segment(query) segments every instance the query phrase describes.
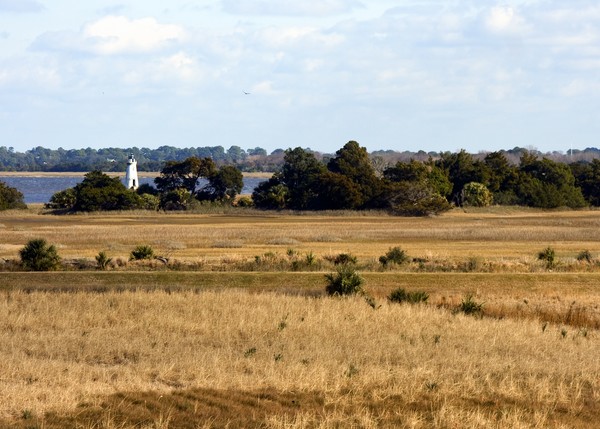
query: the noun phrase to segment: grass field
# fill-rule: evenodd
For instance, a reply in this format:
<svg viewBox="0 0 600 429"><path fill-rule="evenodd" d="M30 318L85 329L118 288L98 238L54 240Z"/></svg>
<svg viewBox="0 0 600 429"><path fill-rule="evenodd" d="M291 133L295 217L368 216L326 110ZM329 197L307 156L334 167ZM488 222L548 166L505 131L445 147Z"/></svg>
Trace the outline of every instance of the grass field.
<svg viewBox="0 0 600 429"><path fill-rule="evenodd" d="M253 212L217 214L122 213L57 216L42 214L37 206L26 212L0 212L0 256L6 265L18 258L18 251L30 238L43 238L56 245L64 261L92 261L101 249L123 263L106 271L70 266L47 274L5 270L0 275L0 427L38 428L379 428L594 428L600 416L600 269L595 259L600 255L600 214L593 211L544 212L510 209L450 213L436 218L398 218L373 213L315 214L302 215ZM355 254L369 300L362 296L339 298L324 296L325 274L334 269L326 257L344 252ZM169 258L169 264L126 262L132 247L145 243ZM427 305L392 304L385 298L396 288L429 293ZM377 259L392 246L401 246L415 262L383 270ZM456 310L468 294L484 306L483 316L466 315ZM549 245L557 251L558 264L549 271L536 255ZM289 272L287 262L313 254L320 264ZM585 263L575 260L581 250L589 250L595 260ZM256 265L268 256L286 265Z"/></svg>

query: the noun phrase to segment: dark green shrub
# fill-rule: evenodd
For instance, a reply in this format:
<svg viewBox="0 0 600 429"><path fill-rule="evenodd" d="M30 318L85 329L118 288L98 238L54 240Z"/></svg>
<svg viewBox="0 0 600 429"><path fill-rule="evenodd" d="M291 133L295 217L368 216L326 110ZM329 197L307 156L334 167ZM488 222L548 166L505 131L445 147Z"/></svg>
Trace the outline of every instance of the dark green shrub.
<svg viewBox="0 0 600 429"><path fill-rule="evenodd" d="M401 288L399 288L393 291L392 291L388 298L389 301L395 303L404 303L404 302L412 304L425 303L429 297L428 293L421 291L408 292Z"/></svg>
<svg viewBox="0 0 600 429"><path fill-rule="evenodd" d="M45 239L32 239L19 251L21 259L21 265L26 269L34 271L49 271L58 268L60 262L60 258L54 245L48 245Z"/></svg>
<svg viewBox="0 0 600 429"><path fill-rule="evenodd" d="M545 261L547 270L548 269L552 269L556 264L556 258L555 251L552 247L548 247L542 251L538 253L538 259L544 261Z"/></svg>
<svg viewBox="0 0 600 429"><path fill-rule="evenodd" d="M327 282L326 289L327 294L332 295L352 295L361 292L364 279L358 274L353 266L348 264L344 264L337 267L336 273L325 274Z"/></svg>
<svg viewBox="0 0 600 429"><path fill-rule="evenodd" d="M243 197L239 197L235 202L234 205L238 207L254 207L254 203L251 197L245 196L241 196Z"/></svg>
<svg viewBox="0 0 600 429"><path fill-rule="evenodd" d="M344 265L355 264L357 263L357 259L354 255L347 253L341 253L339 254L333 258L332 262L336 265Z"/></svg>
<svg viewBox="0 0 600 429"><path fill-rule="evenodd" d="M577 257L577 260L583 262L591 263L593 259L591 252L588 250L584 250L580 252Z"/></svg>
<svg viewBox="0 0 600 429"><path fill-rule="evenodd" d="M398 264L399 265L405 263L409 259L405 251L398 247L394 247L389 249L387 253L379 257L379 262L385 267L390 263Z"/></svg>
<svg viewBox="0 0 600 429"><path fill-rule="evenodd" d="M457 308L457 312L461 312L468 315L474 315L483 316L483 303L479 303L475 301L472 294L467 294L461 303Z"/></svg>
<svg viewBox="0 0 600 429"><path fill-rule="evenodd" d="M152 259L154 256L154 252L152 248L150 246L146 245L139 245L131 252L130 256L130 260L137 260Z"/></svg>
<svg viewBox="0 0 600 429"><path fill-rule="evenodd" d="M45 204L45 208L57 210L63 209L68 210L72 209L76 202L77 197L74 188L69 188L64 190L54 193L50 199L48 203Z"/></svg>
<svg viewBox="0 0 600 429"><path fill-rule="evenodd" d="M4 182L0 181L0 210L17 209L26 209L27 207L23 200L24 196L18 189L8 186Z"/></svg>
<svg viewBox="0 0 600 429"><path fill-rule="evenodd" d="M97 264L98 268L102 270L105 270L112 261L112 258L108 257L106 253L107 252L102 251L95 257Z"/></svg>

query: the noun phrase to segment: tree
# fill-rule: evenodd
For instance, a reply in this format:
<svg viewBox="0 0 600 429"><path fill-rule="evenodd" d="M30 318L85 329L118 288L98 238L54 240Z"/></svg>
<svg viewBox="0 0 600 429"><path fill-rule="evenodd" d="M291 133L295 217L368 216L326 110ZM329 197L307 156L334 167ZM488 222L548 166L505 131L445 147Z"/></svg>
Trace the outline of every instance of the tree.
<svg viewBox="0 0 600 429"><path fill-rule="evenodd" d="M200 200L209 200L213 201L217 200L221 201L226 200L233 201L236 196L243 190L243 175L240 170L233 166L223 166L212 174L208 179L209 183L198 192L197 197Z"/></svg>
<svg viewBox="0 0 600 429"><path fill-rule="evenodd" d="M356 184L361 196L361 202L357 205L361 208L375 208L380 206L379 199L382 189L382 184L373 167L366 148L362 147L355 141L348 141L341 149L336 152L336 156L329 161L326 168L331 172L345 176L351 181Z"/></svg>
<svg viewBox="0 0 600 429"><path fill-rule="evenodd" d="M252 199L256 208L271 210L281 210L287 207L289 198L289 189L282 183L278 174L274 174L271 178L266 181L260 183L254 190L252 194Z"/></svg>
<svg viewBox="0 0 600 429"><path fill-rule="evenodd" d="M486 186L480 183L474 182L470 182L463 187L461 199L462 199L462 204L464 205L476 207L485 207L490 206L493 200L493 196Z"/></svg>
<svg viewBox="0 0 600 429"><path fill-rule="evenodd" d="M516 204L518 200L515 191L519 175L517 167L510 164L504 153L500 152L492 152L485 157L483 162L487 168L489 175L485 184L488 189L492 193L494 201L498 204Z"/></svg>
<svg viewBox="0 0 600 429"><path fill-rule="evenodd" d="M451 153L447 152L442 154L440 159L435 164L447 172L449 179L453 186L451 193L451 201L460 202L460 197L463 187L468 183L473 182L486 183L489 175L488 169L483 162L474 160L473 156L463 149L457 153Z"/></svg>
<svg viewBox="0 0 600 429"><path fill-rule="evenodd" d="M317 196L318 181L325 168L323 164L317 160L313 153L298 147L294 149L289 149L285 151L284 162L281 172L278 176L278 180L287 188L287 193L288 197L286 203L289 208L296 210L305 210L314 208Z"/></svg>
<svg viewBox="0 0 600 429"><path fill-rule="evenodd" d="M363 203L363 196L358 185L345 175L326 171L321 174L319 178L318 191L318 196L315 201L314 208L322 210L358 209Z"/></svg>
<svg viewBox="0 0 600 429"><path fill-rule="evenodd" d="M540 160L526 152L522 157L519 169L520 173L517 188L517 194L521 204L533 207L548 208L566 207L575 208L585 207L586 203L580 188L575 186L575 178L571 170L567 165L544 158Z"/></svg>
<svg viewBox="0 0 600 429"><path fill-rule="evenodd" d="M576 180L576 186L580 187L586 201L593 206L600 206L600 160L595 159L590 163L577 163L569 165Z"/></svg>
<svg viewBox="0 0 600 429"><path fill-rule="evenodd" d="M5 184L4 182L0 181L0 210L17 209L23 209L27 208L26 204L23 201L23 194L18 190Z"/></svg>
<svg viewBox="0 0 600 429"><path fill-rule="evenodd" d="M160 202L159 207L164 210L171 211L177 211L186 210L189 206L192 200L192 196L186 189L182 188L179 188L165 192L160 195Z"/></svg>
<svg viewBox="0 0 600 429"><path fill-rule="evenodd" d="M431 187L421 183L403 182L390 184L385 192L388 208L391 213L404 216L426 216L437 215L446 211L450 210L452 206L445 197L441 196L438 192L434 191Z"/></svg>
<svg viewBox="0 0 600 429"><path fill-rule="evenodd" d="M182 188L187 190L191 195L195 195L197 191L198 181L201 178L207 178L214 174L216 166L212 159L207 157L202 159L197 157L190 157L181 162L171 161L167 161L159 176L154 181L159 191L163 193Z"/></svg>
<svg viewBox="0 0 600 429"><path fill-rule="evenodd" d="M396 182L409 182L414 184L418 184L430 187L434 191L443 196L449 196L453 186L448 177L445 171L438 167L431 161L427 163L412 160L408 163L400 162L384 171L384 178L389 181Z"/></svg>
<svg viewBox="0 0 600 429"><path fill-rule="evenodd" d="M74 187L75 199L75 203L72 208L73 211L81 211L85 212L96 211L129 210L139 208L143 205L142 201L135 191L127 189L122 183L118 177L111 177L99 171L93 171L86 174L83 181L78 184Z"/></svg>
<svg viewBox="0 0 600 429"><path fill-rule="evenodd" d="M32 239L19 251L22 266L26 269L34 271L47 271L56 269L60 263L60 258L54 245L48 245L45 239Z"/></svg>
<svg viewBox="0 0 600 429"><path fill-rule="evenodd" d="M67 210L71 210L74 206L76 202L77 198L76 193L74 188L67 188L67 189L54 193L47 204L46 202L45 207L49 209L60 210L62 209Z"/></svg>

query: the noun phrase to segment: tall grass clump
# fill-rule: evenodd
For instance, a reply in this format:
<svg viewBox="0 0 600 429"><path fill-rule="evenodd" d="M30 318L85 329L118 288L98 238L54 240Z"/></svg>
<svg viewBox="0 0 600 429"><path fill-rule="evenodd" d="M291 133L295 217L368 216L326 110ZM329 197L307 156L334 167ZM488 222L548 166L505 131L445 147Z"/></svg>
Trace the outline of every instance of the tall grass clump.
<svg viewBox="0 0 600 429"><path fill-rule="evenodd" d="M360 276L353 265L349 264L338 265L335 273L330 273L325 275L327 283L326 286L326 291L328 295L353 295L362 292L362 287L364 283L364 279Z"/></svg>
<svg viewBox="0 0 600 429"><path fill-rule="evenodd" d="M429 298L429 294L423 291L408 292L402 288L398 288L390 293L388 297L388 301L394 303L407 303L411 304L426 303Z"/></svg>
<svg viewBox="0 0 600 429"><path fill-rule="evenodd" d="M538 253L538 260L544 261L547 269L551 269L555 267L556 265L556 254L554 249L550 247L548 247L542 251Z"/></svg>
<svg viewBox="0 0 600 429"><path fill-rule="evenodd" d="M593 259L591 252L588 250L582 250L577 256L577 260L581 262L585 262L590 263L594 260Z"/></svg>
<svg viewBox="0 0 600 429"><path fill-rule="evenodd" d="M100 251L98 255L96 255L95 259L97 263L97 267L101 270L106 270L111 262L112 262L112 258L107 255L105 251Z"/></svg>
<svg viewBox="0 0 600 429"><path fill-rule="evenodd" d="M130 260L137 260L152 259L154 256L154 252L151 246L147 245L140 245L135 248L135 249L131 251L130 258Z"/></svg>
<svg viewBox="0 0 600 429"><path fill-rule="evenodd" d="M400 265L408 261L408 257L405 251L400 248L396 246L397 247L390 248L386 254L379 257L379 262L384 266L382 267L386 267L391 263L395 264Z"/></svg>
<svg viewBox="0 0 600 429"><path fill-rule="evenodd" d="M22 267L28 270L37 271L48 271L57 269L59 267L61 259L54 245L49 245L45 239L32 239L19 251Z"/></svg>
<svg viewBox="0 0 600 429"><path fill-rule="evenodd" d="M467 294L459 305L456 309L456 312L461 312L467 315L483 316L483 308L484 304L476 301L475 300L472 294Z"/></svg>

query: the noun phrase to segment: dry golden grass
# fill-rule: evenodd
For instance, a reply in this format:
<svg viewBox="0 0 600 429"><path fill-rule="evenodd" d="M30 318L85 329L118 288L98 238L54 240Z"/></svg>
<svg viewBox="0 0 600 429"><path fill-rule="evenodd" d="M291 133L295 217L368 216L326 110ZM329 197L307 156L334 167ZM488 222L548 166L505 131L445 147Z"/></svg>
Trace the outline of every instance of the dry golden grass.
<svg viewBox="0 0 600 429"><path fill-rule="evenodd" d="M25 212L13 211L0 213L0 258L16 258L21 247L30 239L41 237L56 245L64 258L92 258L103 249L112 256L127 258L134 246L147 243L157 250L179 260L217 263L224 257L249 260L266 252L284 252L290 247L301 253L313 252L320 257L331 253L351 252L363 262L377 264L377 258L393 246L401 246L412 257L441 262L451 268L475 259L488 271L520 271L543 270L543 264L536 260L537 253L548 246L554 247L565 270L590 270L588 265L577 266L575 258L580 251L589 250L596 258L600 253L600 215L595 211L542 212L538 211L495 211L467 213L457 210L436 218L404 218L375 214L351 214L343 216L336 214L289 215L269 212L242 211L246 214L210 215L182 213L151 213L147 212L87 214L68 216L40 215L38 207Z"/></svg>
<svg viewBox="0 0 600 429"><path fill-rule="evenodd" d="M61 427L80 415L80 427L225 427L227 421L238 422L236 427L323 427L461 427L465 428L552 427L593 427L600 409L600 338L597 333L528 321L478 319L431 307L385 304L373 311L360 297L346 299L297 297L232 290L195 293L132 292L96 294L78 293L69 294L5 292L0 296L0 360L2 364L0 413L6 420L45 427ZM257 407L261 422L239 422L241 416L226 413L245 395L260 399L260 392L271 392L264 399L286 403L272 413ZM161 394L172 404L172 393L188 398L190 404L176 408L141 405L140 396L159 404ZM211 422L206 410L219 397L221 413ZM146 406L146 420L136 421L135 407ZM135 392L116 400L105 399L120 392ZM300 401L296 408L290 409L294 396L285 393L294 391ZM204 415L187 426L176 422ZM206 389L213 389L210 401Z"/></svg>
<svg viewBox="0 0 600 429"><path fill-rule="evenodd" d="M338 428L410 427L415 428L593 428L600 413L600 336L600 265L575 262L577 253L585 249L600 257L600 218L595 211L546 212L495 208L483 211L455 211L436 218L400 218L371 213L329 213L297 215L250 211L233 214L154 213L138 212L56 216L44 214L39 206L23 211L0 212L0 261L18 259L18 250L31 238L44 238L56 246L64 260L91 262L101 249L123 265L106 272L74 269L48 273L0 272L0 427L39 428ZM362 298L336 299L324 297L324 272L334 268L324 260L343 251L356 255L369 292L378 307L375 311ZM391 305L384 298L397 287L430 293L428 306ZM383 271L377 259L394 245L421 261ZM158 262L127 262L130 251L139 244L150 244L158 254L170 257L168 265ZM453 311L468 293L484 306L484 318L465 317ZM239 270L289 270L296 259L313 252L318 260L313 272L248 272ZM535 255L549 245L556 249L559 265L549 273Z"/></svg>

